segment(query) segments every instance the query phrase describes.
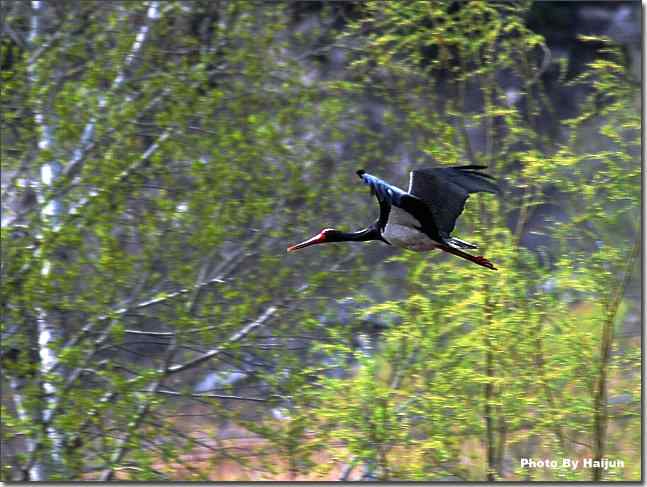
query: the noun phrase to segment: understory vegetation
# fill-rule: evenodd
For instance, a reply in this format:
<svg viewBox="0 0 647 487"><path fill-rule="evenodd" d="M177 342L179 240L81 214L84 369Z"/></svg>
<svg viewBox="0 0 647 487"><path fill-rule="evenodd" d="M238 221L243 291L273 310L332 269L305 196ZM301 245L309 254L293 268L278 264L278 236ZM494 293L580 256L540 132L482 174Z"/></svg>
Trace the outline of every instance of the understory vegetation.
<svg viewBox="0 0 647 487"><path fill-rule="evenodd" d="M639 480L641 476L641 341L630 324L640 319L641 92L630 51L603 32L577 37L577 48L591 56L582 62L555 49L529 22L560 2L366 1L358 2L175 1L171 2L6 2L1 42L2 82L2 479L7 480L369 479L378 480ZM354 174L360 167L405 189L409 170L419 166L481 164L500 181L502 196L473 195L453 233L475 244L499 269L495 272L446 255L394 250L378 242L322 245L287 254L285 248L329 226L353 231L375 220L378 205ZM623 460L623 467L573 469L562 465L561 458ZM558 468L523 468L521 458L558 459Z"/></svg>

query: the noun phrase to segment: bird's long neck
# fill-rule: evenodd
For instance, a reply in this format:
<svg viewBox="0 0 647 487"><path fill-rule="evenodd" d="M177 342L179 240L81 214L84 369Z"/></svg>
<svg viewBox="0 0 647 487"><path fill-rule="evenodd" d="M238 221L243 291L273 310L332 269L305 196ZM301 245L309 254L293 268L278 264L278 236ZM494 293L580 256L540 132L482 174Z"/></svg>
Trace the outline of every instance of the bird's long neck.
<svg viewBox="0 0 647 487"><path fill-rule="evenodd" d="M361 241L382 240L381 234L376 226L370 226L366 228L352 232L339 232L336 236L335 241Z"/></svg>

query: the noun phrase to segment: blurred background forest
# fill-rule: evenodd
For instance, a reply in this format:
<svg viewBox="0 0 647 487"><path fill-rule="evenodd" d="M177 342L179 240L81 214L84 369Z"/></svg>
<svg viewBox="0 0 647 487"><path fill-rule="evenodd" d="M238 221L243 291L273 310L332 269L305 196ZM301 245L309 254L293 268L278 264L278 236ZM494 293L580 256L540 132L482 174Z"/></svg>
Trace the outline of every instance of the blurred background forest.
<svg viewBox="0 0 647 487"><path fill-rule="evenodd" d="M2 477L6 480L226 480L641 480L641 215L641 7L639 2L359 1L355 2L151 1L2 1L2 90ZM500 271L494 272L438 252L416 254L373 242L317 246L289 255L285 248L329 226L352 231L374 221L378 205L354 174L360 167L406 189L411 168L481 163L501 181L502 197L472 195L455 234L477 244ZM615 468L561 468L561 458L623 460ZM523 468L520 458L557 459L558 469Z"/></svg>

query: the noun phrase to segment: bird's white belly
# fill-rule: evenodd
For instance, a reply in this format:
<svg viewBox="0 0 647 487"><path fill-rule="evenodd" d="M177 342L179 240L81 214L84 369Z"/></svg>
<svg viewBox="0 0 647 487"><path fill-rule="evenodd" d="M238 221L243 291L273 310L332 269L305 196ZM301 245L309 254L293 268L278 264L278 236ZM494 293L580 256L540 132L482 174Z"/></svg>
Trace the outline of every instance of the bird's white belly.
<svg viewBox="0 0 647 487"><path fill-rule="evenodd" d="M436 248L437 243L432 240L425 234L411 227L402 225L389 223L386 226L383 233L383 237L390 243L395 246L404 248L415 251L428 251Z"/></svg>

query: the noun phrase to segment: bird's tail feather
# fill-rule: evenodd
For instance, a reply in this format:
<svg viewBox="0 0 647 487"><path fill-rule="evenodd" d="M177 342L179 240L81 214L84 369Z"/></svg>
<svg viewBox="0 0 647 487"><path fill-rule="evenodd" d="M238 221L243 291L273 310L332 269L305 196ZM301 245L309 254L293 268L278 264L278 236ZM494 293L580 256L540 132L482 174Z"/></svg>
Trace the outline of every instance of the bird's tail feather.
<svg viewBox="0 0 647 487"><path fill-rule="evenodd" d="M449 237L444 239L444 242L449 245L455 248L464 249L474 249L478 248L478 246L462 240L455 237Z"/></svg>
<svg viewBox="0 0 647 487"><path fill-rule="evenodd" d="M464 252L460 250L447 245L438 245L437 248L457 256L475 263L479 265L493 270L498 270L489 260L482 256L475 256Z"/></svg>

